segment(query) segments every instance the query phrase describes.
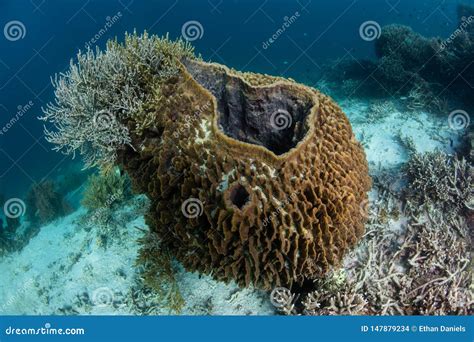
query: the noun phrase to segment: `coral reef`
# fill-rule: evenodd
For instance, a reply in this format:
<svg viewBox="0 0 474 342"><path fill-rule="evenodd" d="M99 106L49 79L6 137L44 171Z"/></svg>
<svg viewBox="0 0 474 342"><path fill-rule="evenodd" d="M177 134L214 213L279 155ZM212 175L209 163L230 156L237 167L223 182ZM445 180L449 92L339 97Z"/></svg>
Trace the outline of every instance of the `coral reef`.
<svg viewBox="0 0 474 342"><path fill-rule="evenodd" d="M65 215L70 211L70 206L58 192L57 192L55 184L50 180L46 180L32 185L27 194L25 203L27 208L26 215L27 219L33 224L45 224L50 222L55 219Z"/></svg>
<svg viewBox="0 0 474 342"><path fill-rule="evenodd" d="M474 170L465 159L459 159L455 156L450 156L438 151L421 154L417 152L413 154L404 169L410 187L407 191L409 200L417 204L421 204L429 202L441 208L447 213L455 215L468 208L473 196L474 182Z"/></svg>
<svg viewBox="0 0 474 342"><path fill-rule="evenodd" d="M374 178L374 187L378 193L376 202L368 208L369 220L367 227L367 233L359 246L345 258L344 267L315 282L315 290L301 296L293 301L291 313L276 306L283 314L332 315L348 314L393 315L472 315L474 306L473 277L471 262L472 240L472 224L467 223L469 215L462 211L452 213L441 206L448 203L451 208L462 206L462 199L458 198L457 206L429 190L427 196L420 195L420 177L405 176L408 192L394 190L394 174L382 175ZM415 168L431 182L436 175L443 174L446 178L453 179L460 170L458 165L447 169L445 163L454 158L437 153L429 153L425 155L413 154L407 169ZM462 194L466 183L456 182L448 186L450 194L455 187ZM400 221L399 211L404 215Z"/></svg>
<svg viewBox="0 0 474 342"><path fill-rule="evenodd" d="M159 238L162 252L172 254L189 270L207 273L220 280L235 280L241 285L254 285L266 289L280 285L291 286L319 277L341 262L342 257L362 237L366 218L359 208L371 184L364 152L355 138L346 116L330 98L313 89L282 78L235 71L221 65L202 62L190 55L191 48L181 42L173 43L166 39L137 35L127 36L125 46L110 42L106 51L80 55L78 65L72 64L70 73L56 81L57 105L48 108L44 119L56 124L56 132L47 131L49 140L57 145L57 149L72 153L77 149L86 154L86 165L110 163L117 156L118 163L129 175L135 190L150 197L151 206L145 221ZM130 106L117 105L112 99L128 98L128 88L117 87L106 71L110 62L121 65L125 55L126 65L139 66L138 76L123 83L140 92L141 103L136 113ZM83 78L90 79L94 93L97 88L110 88L113 93L101 94L100 109L83 99L91 97L79 84ZM103 135L94 118L97 112L114 112L114 123L106 127L109 133ZM130 67L118 67L114 77L121 81ZM111 133L116 140L104 144ZM77 103L88 103L93 107L83 108ZM147 50L138 57L133 52ZM75 121L78 110L82 115Z"/></svg>
<svg viewBox="0 0 474 342"><path fill-rule="evenodd" d="M408 26L393 24L383 27L380 36L375 42L375 52L377 57L375 61L361 60L337 61L329 65L324 72L324 76L329 83L336 82L338 89L343 91L344 95L366 95L378 97L408 96L417 98L412 103L408 102L408 106L419 106L436 111L442 111L446 108L445 99L452 98L469 105L473 105L473 100L469 93L473 85L468 83L474 78L474 66L472 62L474 58L474 10L470 6L458 5L458 23L457 28L446 40L439 37L425 37L415 32Z"/></svg>

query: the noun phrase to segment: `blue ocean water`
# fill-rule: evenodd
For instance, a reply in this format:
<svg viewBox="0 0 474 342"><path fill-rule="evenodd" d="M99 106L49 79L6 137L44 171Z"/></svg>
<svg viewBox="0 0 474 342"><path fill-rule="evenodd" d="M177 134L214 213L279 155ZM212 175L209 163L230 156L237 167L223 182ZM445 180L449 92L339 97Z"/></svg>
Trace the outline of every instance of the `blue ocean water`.
<svg viewBox="0 0 474 342"><path fill-rule="evenodd" d="M461 315L471 312L470 274L466 264L472 245L468 238L474 228L472 187L474 84L474 0L48 0L0 0L0 209L0 314L43 314L68 315L97 314L272 315L276 314ZM222 77L214 66L184 57L182 65L194 79L184 97L171 96L171 103L185 104L155 117L153 126L142 122L135 114L149 114L150 98L161 101L175 83L187 90L184 76L155 58L166 44L151 47L144 33L189 41L203 60L224 64L237 70L280 76L313 87L333 98L335 104L317 92L285 82L262 87L229 71ZM125 33L135 32L144 68L128 79L136 70L128 63L120 64L118 78L97 71L102 83L83 70L81 81L57 89L78 91L71 96L55 96L54 75L65 76L78 54L90 48L104 50L109 39L124 41ZM58 97L76 102L65 110L68 119L78 111L88 114L77 133L68 127L59 130L69 135L64 145L92 146L97 138L96 150L85 154L102 161L116 153L121 167L86 170L78 150L75 157L55 152L45 133L66 106L51 110L47 122L38 120L46 107ZM254 150L264 156L228 158L220 166L221 151L236 151L238 145L216 137L214 118L226 136L261 147ZM217 98L217 110L211 115L198 108L192 117L189 104L195 104L198 83ZM102 68L114 57L130 57L115 45L99 63ZM274 114L287 114L287 127L275 127ZM105 79L113 82L113 92L96 92ZM138 105L128 95L151 96ZM278 169L282 160L293 175ZM348 295L348 302L335 303L336 298ZM425 219L424 209L438 221ZM313 131L308 144L299 142ZM196 117L200 125L186 125ZM245 164L245 178L237 165ZM256 174L259 184L248 180ZM143 132L130 126L146 126ZM166 140L172 130L174 140ZM447 258L444 252L454 246Z"/></svg>
<svg viewBox="0 0 474 342"><path fill-rule="evenodd" d="M20 21L24 26L23 38L12 41L0 35L0 126L5 127L18 112L21 118L0 135L0 191L8 197L21 197L32 183L55 176L71 163L71 159L51 151L51 146L44 140L42 123L36 119L41 113L41 108L54 98L50 80L51 76L66 69L71 58L93 40L102 48L108 39L116 37L121 41L125 31L149 32L160 35L168 34L173 38L181 37L183 24L192 20L198 21L203 27L202 37L192 42L204 59L222 63L240 70L253 71L293 78L298 81L314 84L319 78L321 65L329 61L349 56L356 58L374 58L373 43L360 39L359 27L363 21L374 20L382 26L392 23L408 25L423 35L447 37L457 27L456 8L458 3L472 4L474 1L440 0L342 0L335 1L309 0L286 1L282 0L253 1L249 0L174 0L170 1L116 0L1 0L0 5L1 28L11 21ZM263 47L281 25L296 13L300 14L286 32L268 47Z"/></svg>

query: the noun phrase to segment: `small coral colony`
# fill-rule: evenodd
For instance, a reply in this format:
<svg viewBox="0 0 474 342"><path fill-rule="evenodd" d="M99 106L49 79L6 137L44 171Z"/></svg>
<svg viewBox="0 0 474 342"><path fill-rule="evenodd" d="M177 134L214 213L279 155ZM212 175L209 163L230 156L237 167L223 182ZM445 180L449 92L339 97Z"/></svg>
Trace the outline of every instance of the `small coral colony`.
<svg viewBox="0 0 474 342"><path fill-rule="evenodd" d="M81 154L87 168L99 168L101 173L90 176L82 202L93 214L88 223L107 227L112 205L137 194L145 195L148 202L145 220L149 229L140 241L142 247L138 261L148 270L143 279L153 283L162 269L171 278L170 259L175 259L187 270L211 275L218 280L264 289L277 310L286 314L472 314L473 296L471 250L473 214L473 135L466 129L456 156L439 151L419 153L409 139L403 141L409 157L401 170L369 170L364 149L355 137L349 120L332 98L313 88L289 79L233 70L223 65L202 61L187 42L152 35L132 33L126 35L124 43L109 41L105 49L79 53L67 72L54 78L55 100L45 110L42 119L49 124L46 137L56 150L69 155ZM474 31L465 30L446 46L439 39L422 37L406 27L393 25L384 28L376 44L377 60L363 70L375 70L374 78L387 89L411 100L412 106L438 108L445 102L434 96L436 88L450 81L450 75L474 59ZM41 225L70 211L52 182L43 182L32 188L28 197L32 221ZM340 63L345 72L327 73L326 84L347 83L342 92L363 77L356 64ZM454 82L448 90L468 102L460 83ZM5 251L17 248L3 234L1 246ZM370 82L356 89L373 93L378 85ZM14 232L19 222L8 221L6 232ZM104 228L102 235L104 242L114 233ZM468 71L474 81L474 67ZM397 178L401 186L392 186Z"/></svg>

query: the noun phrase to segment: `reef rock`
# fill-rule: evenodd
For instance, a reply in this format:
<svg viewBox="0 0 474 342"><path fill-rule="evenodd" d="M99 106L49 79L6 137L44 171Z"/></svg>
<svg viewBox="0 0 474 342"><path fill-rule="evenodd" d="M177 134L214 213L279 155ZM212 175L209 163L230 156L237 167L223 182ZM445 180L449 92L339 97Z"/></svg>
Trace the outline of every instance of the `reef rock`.
<svg viewBox="0 0 474 342"><path fill-rule="evenodd" d="M160 86L160 99L150 104L148 110L157 114L141 133L133 133L133 127L143 126L133 118L126 120L132 142L118 153L118 161L131 178L135 189L151 198L151 208L145 220L152 231L160 237L162 247L170 251L188 270L211 274L219 280L234 280L244 287L250 284L266 289L276 286L292 286L321 276L334 266L339 265L344 255L363 235L366 218L367 196L371 183L364 151L355 138L347 117L331 99L312 88L281 78L232 70L222 65L185 58L180 61L178 74Z"/></svg>

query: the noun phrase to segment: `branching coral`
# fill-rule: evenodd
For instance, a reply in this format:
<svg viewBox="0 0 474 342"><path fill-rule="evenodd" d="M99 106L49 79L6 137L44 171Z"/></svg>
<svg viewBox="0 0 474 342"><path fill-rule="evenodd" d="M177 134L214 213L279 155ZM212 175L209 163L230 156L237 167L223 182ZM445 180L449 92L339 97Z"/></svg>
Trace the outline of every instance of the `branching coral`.
<svg viewBox="0 0 474 342"><path fill-rule="evenodd" d="M48 104L41 119L54 124L54 130L45 130L48 141L56 145L54 149L73 156L77 152L83 155L86 167L113 163L118 149L131 143L129 128L123 123L130 117L142 117L141 121L146 122L147 108L157 97L159 90L159 84L177 73L176 59L192 56L192 49L188 44L181 41L172 42L166 37L160 38L144 34L140 36L135 34L125 36L125 45L120 44L116 41L109 41L104 52L98 49L94 52L90 49L83 53L78 53L76 62L71 61L70 68L67 72L56 76L53 82L55 89L55 103Z"/></svg>
<svg viewBox="0 0 474 342"><path fill-rule="evenodd" d="M409 195L410 199L418 203L424 203L428 201L441 207L448 212L452 212L455 215L468 207L473 195L474 181L474 176L472 167L463 159L459 160L457 157L447 155L438 151L421 154L415 152L405 167L405 173L410 184Z"/></svg>
<svg viewBox="0 0 474 342"><path fill-rule="evenodd" d="M288 289L284 287L278 287L273 289L270 295L270 301L275 307L279 311L287 315L294 314L295 310L294 304L296 295L294 294Z"/></svg>
<svg viewBox="0 0 474 342"><path fill-rule="evenodd" d="M389 115L397 110L393 102L389 101L378 101L371 104L368 110L366 119L367 123L374 123L382 121Z"/></svg>
<svg viewBox="0 0 474 342"><path fill-rule="evenodd" d="M131 197L131 191L128 176L121 173L119 169L111 169L103 171L97 175L91 175L88 180L88 183L83 196L82 203L89 211L87 217L84 218L86 227L96 227L99 238L99 243L104 246L109 239L117 236L118 229L115 229L120 223L113 219L114 208L116 208L117 204L122 203Z"/></svg>

